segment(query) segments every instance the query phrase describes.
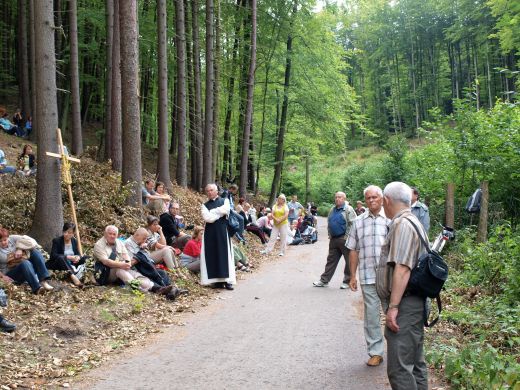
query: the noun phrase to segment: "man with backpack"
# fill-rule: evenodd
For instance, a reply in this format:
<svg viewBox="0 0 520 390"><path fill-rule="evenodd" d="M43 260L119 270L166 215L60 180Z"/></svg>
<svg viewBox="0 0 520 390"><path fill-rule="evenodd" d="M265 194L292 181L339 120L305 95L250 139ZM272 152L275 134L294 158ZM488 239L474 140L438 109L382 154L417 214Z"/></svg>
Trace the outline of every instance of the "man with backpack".
<svg viewBox="0 0 520 390"><path fill-rule="evenodd" d="M423 348L424 336L424 316L425 298L410 292L407 287L411 272L416 266L419 259L427 250L419 235L428 243L428 237L421 223L412 213L410 208L411 204L412 190L409 186L401 182L393 182L384 187L383 206L387 217L392 219L386 240L381 249L381 256L376 272L376 288L386 314L385 337L387 341L387 373L392 389L407 389L428 390L428 371L424 358Z"/></svg>

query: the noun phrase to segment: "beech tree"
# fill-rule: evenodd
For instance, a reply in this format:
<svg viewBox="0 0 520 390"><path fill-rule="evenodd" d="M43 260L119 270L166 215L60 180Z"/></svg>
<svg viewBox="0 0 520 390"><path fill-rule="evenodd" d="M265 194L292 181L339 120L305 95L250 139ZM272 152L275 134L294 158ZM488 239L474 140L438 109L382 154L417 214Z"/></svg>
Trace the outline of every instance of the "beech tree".
<svg viewBox="0 0 520 390"><path fill-rule="evenodd" d="M38 164L36 199L36 208L30 234L39 242L46 247L54 238L60 234L63 223L63 213L60 176L60 164L58 159L47 156L46 151L58 153L58 147L56 131L58 124L58 114L56 90L56 61L54 55L55 44L54 39L53 0L40 0L34 2L35 56L35 72L36 82L34 90L36 97L36 109L35 116L39 126L37 158Z"/></svg>
<svg viewBox="0 0 520 390"><path fill-rule="evenodd" d="M177 183L183 187L187 187L187 160L186 113L186 48L185 25L184 20L185 16L183 0L175 0L176 12L176 42L177 64L177 126L178 148L176 173Z"/></svg>

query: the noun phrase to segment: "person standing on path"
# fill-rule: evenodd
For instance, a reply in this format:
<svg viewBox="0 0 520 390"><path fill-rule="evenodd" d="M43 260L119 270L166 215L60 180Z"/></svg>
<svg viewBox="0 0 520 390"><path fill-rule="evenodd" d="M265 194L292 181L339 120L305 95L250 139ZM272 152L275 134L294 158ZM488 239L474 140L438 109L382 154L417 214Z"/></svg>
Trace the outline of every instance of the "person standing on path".
<svg viewBox="0 0 520 390"><path fill-rule="evenodd" d="M427 206L423 203L419 201L419 193L418 188L412 187L412 200L411 211L417 218L423 226L427 234L428 234L430 227L430 219L429 210Z"/></svg>
<svg viewBox="0 0 520 390"><path fill-rule="evenodd" d="M406 290L412 269L416 267L419 257L427 251L412 223L420 230L424 239L428 244L428 236L419 221L412 213L410 207L411 203L412 191L409 186L401 182L392 182L386 186L384 190L383 205L386 215L392 219L387 237L381 249L381 257L376 273L376 287L386 313L386 320L385 337L387 341L387 373L392 389L397 390L428 390L428 370L425 362L423 349L424 337L424 319L425 299Z"/></svg>
<svg viewBox="0 0 520 390"><path fill-rule="evenodd" d="M277 203L273 206L272 210L273 222L273 226L270 237L269 241L265 250L261 251L262 254L270 253L273 249L279 234L280 238L280 249L279 256L284 256L285 250L287 243L287 236L289 227L288 222L289 209L286 203L286 198L284 194L280 194L277 199Z"/></svg>
<svg viewBox="0 0 520 390"><path fill-rule="evenodd" d="M289 226L292 226L293 221L297 220L299 218L300 214L300 210L304 210L304 208L297 200L297 195L293 195L291 200L288 204L289 212L288 218L289 222Z"/></svg>
<svg viewBox="0 0 520 390"><path fill-rule="evenodd" d="M387 234L390 221L384 214L382 210L383 200L383 193L380 187L372 185L363 190L368 210L356 218L352 226L346 245L349 250L349 259L351 275L350 284L351 290L357 291L356 271L359 264L359 276L364 305L364 332L368 353L370 357L367 363L368 366L379 366L383 360L384 343L380 320L380 313L381 303L376 290L376 266L379 261L382 246Z"/></svg>
<svg viewBox="0 0 520 390"><path fill-rule="evenodd" d="M233 286L236 282L234 258L231 241L227 229L227 218L230 212L230 205L229 200L219 197L218 192L218 187L214 184L208 184L205 189L208 198L207 202L203 204L201 210L203 219L206 223L200 260L201 285L212 285L215 287L233 290Z"/></svg>
<svg viewBox="0 0 520 390"><path fill-rule="evenodd" d="M348 289L351 276L348 257L348 250L345 244L353 222L356 217L355 211L347 202L345 193L338 191L335 195L335 206L331 208L328 217L329 250L325 270L318 281L312 283L316 287L327 287L333 275L342 256L345 258L345 266L343 282L340 289Z"/></svg>

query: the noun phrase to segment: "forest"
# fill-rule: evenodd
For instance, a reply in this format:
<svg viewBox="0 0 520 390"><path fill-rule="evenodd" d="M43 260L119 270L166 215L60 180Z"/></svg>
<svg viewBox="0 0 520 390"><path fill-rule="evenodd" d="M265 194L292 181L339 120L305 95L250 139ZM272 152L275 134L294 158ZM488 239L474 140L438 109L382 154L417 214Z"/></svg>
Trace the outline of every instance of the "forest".
<svg viewBox="0 0 520 390"><path fill-rule="evenodd" d="M88 152L100 161L109 161L128 190L127 204L139 207L144 160L151 162L156 179L200 191L207 182L238 183L241 196L262 196L270 205L280 191L316 203L326 213L337 190L345 191L350 202L361 199L364 186L401 180L419 188L430 208L433 226L444 223L446 187L449 182L455 185L455 227L460 233L448 256L455 271L449 282L448 328L465 336L464 343L435 333L433 343L442 338L442 346L431 351L429 363L443 369L451 384L465 388L518 388L520 332L518 301L520 297L520 246L518 224L520 216L520 108L518 101L520 54L520 2L507 0L371 0L316 1L298 0L133 0L4 0L0 22L0 105L11 113L19 106L25 119L33 117L32 140L38 144L38 176L32 234L47 241L61 231L63 204L57 162L46 156L45 151L58 152L55 128L60 127L73 156ZM468 196L485 181L489 183L489 224L485 239L476 241L475 219L463 210ZM488 308L494 308L492 319L485 319Z"/></svg>

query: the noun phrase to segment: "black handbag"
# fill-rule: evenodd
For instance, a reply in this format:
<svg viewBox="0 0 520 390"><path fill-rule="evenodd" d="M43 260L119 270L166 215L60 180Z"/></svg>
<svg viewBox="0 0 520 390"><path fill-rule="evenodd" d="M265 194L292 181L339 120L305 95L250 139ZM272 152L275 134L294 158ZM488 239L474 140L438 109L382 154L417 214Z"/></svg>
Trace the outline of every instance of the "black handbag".
<svg viewBox="0 0 520 390"><path fill-rule="evenodd" d="M410 219L405 218L412 224L426 249L428 252L420 256L416 266L412 269L406 290L410 294L419 296L425 298L435 298L437 303L438 311L439 314L430 324L425 317L425 327L431 327L436 323L442 310L442 303L440 297L440 293L448 277L448 266L440 254L435 251L431 250L428 244L420 232L418 227Z"/></svg>

